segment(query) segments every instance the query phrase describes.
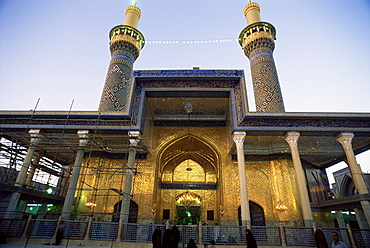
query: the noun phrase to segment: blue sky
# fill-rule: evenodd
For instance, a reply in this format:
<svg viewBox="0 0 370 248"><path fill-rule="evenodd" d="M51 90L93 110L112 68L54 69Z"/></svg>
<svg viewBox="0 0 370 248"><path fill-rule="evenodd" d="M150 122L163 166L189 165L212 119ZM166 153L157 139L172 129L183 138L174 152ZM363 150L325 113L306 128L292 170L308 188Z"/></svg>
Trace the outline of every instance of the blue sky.
<svg viewBox="0 0 370 248"><path fill-rule="evenodd" d="M111 28L123 22L125 8L132 2L128 0L34 0L30 1L12 0L0 0L0 87L2 94L0 101L0 110L25 110L34 109L36 101L41 98L36 110L69 110L73 101L72 110L97 110L110 58L108 34ZM370 90L370 2L366 0L347 1L343 0L281 0L277 1L259 0L262 20L272 23L278 31L274 55L287 112L370 112L369 96ZM249 0L197 0L139 0L138 4L143 14L138 27L148 41L180 41L176 44L146 44L135 64L134 69L188 69L198 65L202 69L245 69L250 109L255 111L248 61L236 40L240 32L246 25L242 10ZM228 42L222 42L187 44L182 41L219 40L232 39ZM370 170L370 156L363 161L358 158L364 170Z"/></svg>

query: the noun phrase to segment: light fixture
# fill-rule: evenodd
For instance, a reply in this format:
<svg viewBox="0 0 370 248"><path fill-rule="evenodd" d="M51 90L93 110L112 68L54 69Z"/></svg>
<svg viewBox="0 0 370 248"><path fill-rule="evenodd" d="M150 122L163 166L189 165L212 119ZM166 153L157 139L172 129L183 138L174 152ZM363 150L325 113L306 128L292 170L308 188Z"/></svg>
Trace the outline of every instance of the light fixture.
<svg viewBox="0 0 370 248"><path fill-rule="evenodd" d="M193 205L199 205L201 201L201 198L195 194L188 191L187 192L181 195L176 198L176 203L183 205L186 209Z"/></svg>
<svg viewBox="0 0 370 248"><path fill-rule="evenodd" d="M287 210L287 206L282 203L282 201L278 201L278 203L275 208L275 209L279 211L283 211Z"/></svg>
<svg viewBox="0 0 370 248"><path fill-rule="evenodd" d="M87 207L91 209L92 208L96 207L97 205L97 204L92 202L88 202L84 205Z"/></svg>

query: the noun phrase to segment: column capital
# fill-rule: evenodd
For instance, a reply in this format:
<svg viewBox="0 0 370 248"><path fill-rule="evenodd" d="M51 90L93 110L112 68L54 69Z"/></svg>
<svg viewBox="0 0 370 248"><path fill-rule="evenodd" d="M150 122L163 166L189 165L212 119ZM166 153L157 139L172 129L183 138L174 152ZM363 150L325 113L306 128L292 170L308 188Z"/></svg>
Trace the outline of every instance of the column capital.
<svg viewBox="0 0 370 248"><path fill-rule="evenodd" d="M77 133L80 139L79 142L79 146L81 147L86 146L89 140L88 133L90 131L86 130L79 130Z"/></svg>
<svg viewBox="0 0 370 248"><path fill-rule="evenodd" d="M351 132L341 132L336 138L337 141L342 144L343 148L348 150L352 149L352 140L354 136L355 135Z"/></svg>
<svg viewBox="0 0 370 248"><path fill-rule="evenodd" d="M40 129L31 129L30 131L29 129L29 134L31 138L30 143L30 145L36 146L40 141L42 136L41 132L40 134Z"/></svg>
<svg viewBox="0 0 370 248"><path fill-rule="evenodd" d="M129 131L128 133L129 137L129 141L131 146L135 147L137 146L139 142L141 137L140 132L141 131Z"/></svg>
<svg viewBox="0 0 370 248"><path fill-rule="evenodd" d="M285 139L289 145L291 149L297 149L297 145L299 137L300 137L300 133L295 131L289 131L291 132L287 132L285 136Z"/></svg>
<svg viewBox="0 0 370 248"><path fill-rule="evenodd" d="M233 139L238 149L239 148L243 148L245 136L246 136L246 132L234 132L233 135Z"/></svg>

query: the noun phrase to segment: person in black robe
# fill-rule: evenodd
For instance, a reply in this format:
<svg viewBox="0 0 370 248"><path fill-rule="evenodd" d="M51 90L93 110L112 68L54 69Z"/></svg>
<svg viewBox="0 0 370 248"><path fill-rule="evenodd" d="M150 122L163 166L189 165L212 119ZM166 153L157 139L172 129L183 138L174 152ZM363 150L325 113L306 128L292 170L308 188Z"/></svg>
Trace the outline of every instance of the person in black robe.
<svg viewBox="0 0 370 248"><path fill-rule="evenodd" d="M257 248L257 244L255 239L252 233L249 229L246 229L245 233L246 233L247 248Z"/></svg>
<svg viewBox="0 0 370 248"><path fill-rule="evenodd" d="M162 242L162 248L171 248L171 231L170 229L166 229L164 233L163 239Z"/></svg>
<svg viewBox="0 0 370 248"><path fill-rule="evenodd" d="M175 226L177 225L174 225L171 230L171 248L178 248L178 244L180 240L180 233L177 227Z"/></svg>
<svg viewBox="0 0 370 248"><path fill-rule="evenodd" d="M58 226L57 230L55 243L52 244L58 246L60 243L62 239L65 226L65 223L62 221L61 221Z"/></svg>
<svg viewBox="0 0 370 248"><path fill-rule="evenodd" d="M194 238L190 238L190 239L188 243L187 248L197 248L197 246L194 240L192 239Z"/></svg>
<svg viewBox="0 0 370 248"><path fill-rule="evenodd" d="M160 248L162 247L161 236L161 231L160 227L156 227L155 231L153 233L152 238L153 248Z"/></svg>
<svg viewBox="0 0 370 248"><path fill-rule="evenodd" d="M318 248L327 248L329 247L324 234L320 227L317 227L319 228L315 231L314 235L316 246Z"/></svg>

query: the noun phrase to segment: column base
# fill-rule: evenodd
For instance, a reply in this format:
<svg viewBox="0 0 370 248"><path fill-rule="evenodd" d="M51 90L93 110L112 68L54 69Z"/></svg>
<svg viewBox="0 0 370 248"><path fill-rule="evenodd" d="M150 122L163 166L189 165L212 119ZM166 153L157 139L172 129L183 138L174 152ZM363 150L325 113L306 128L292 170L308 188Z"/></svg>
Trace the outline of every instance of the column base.
<svg viewBox="0 0 370 248"><path fill-rule="evenodd" d="M304 222L304 226L307 227L312 227L314 223L314 221L310 219L305 219Z"/></svg>

